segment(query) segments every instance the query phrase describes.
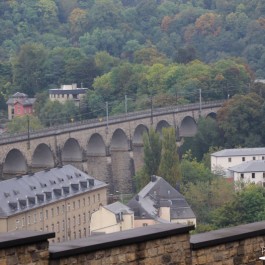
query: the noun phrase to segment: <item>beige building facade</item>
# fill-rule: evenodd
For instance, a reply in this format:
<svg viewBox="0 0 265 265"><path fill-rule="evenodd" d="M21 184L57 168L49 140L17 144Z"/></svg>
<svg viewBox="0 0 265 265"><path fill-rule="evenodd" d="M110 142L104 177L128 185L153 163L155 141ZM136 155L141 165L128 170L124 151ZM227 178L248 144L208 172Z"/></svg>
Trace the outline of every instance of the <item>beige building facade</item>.
<svg viewBox="0 0 265 265"><path fill-rule="evenodd" d="M122 231L134 228L134 213L126 206L119 202L116 202L111 204L103 206L102 204L98 210L92 213L91 218L90 230L91 234L102 233L110 233Z"/></svg>
<svg viewBox="0 0 265 265"><path fill-rule="evenodd" d="M71 100L75 102L75 104L79 106L80 102L80 101L85 95L88 89L89 88L82 88L84 87L79 88L78 89L77 84L72 84L70 85L62 85L61 88L51 89L49 91L49 99L52 101L59 101L60 103L64 103L67 101Z"/></svg>
<svg viewBox="0 0 265 265"><path fill-rule="evenodd" d="M89 176L83 172L70 165L66 165L61 168L56 168L45 171L38 172L33 175L28 175L18 178L2 181L0 188L0 195L2 212L0 214L0 232L8 232L18 230L29 230L55 232L56 236L53 242L61 242L74 239L87 237L90 233L90 221L92 212L98 210L100 206L107 204L107 184L97 180Z"/></svg>

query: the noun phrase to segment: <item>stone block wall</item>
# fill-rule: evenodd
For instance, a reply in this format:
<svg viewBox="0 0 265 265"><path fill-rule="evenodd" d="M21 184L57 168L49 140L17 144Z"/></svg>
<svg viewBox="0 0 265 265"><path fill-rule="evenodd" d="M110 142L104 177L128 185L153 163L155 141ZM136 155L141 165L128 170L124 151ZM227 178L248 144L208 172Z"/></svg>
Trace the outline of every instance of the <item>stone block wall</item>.
<svg viewBox="0 0 265 265"><path fill-rule="evenodd" d="M68 264L91 265L150 265L159 264L190 265L191 263L191 256L189 238L189 232L194 226L185 226L177 224L168 224L166 225L156 225L148 227L138 228L121 232L98 236L94 238L94 240L80 240L53 245L50 248L50 265L64 265Z"/></svg>
<svg viewBox="0 0 265 265"><path fill-rule="evenodd" d="M263 261L259 260L259 257L265 256L262 252L262 248L265 244L265 222L258 222L255 223L217 230L191 236L192 265L213 265L211 264L220 265L254 265L263 264Z"/></svg>
<svg viewBox="0 0 265 265"><path fill-rule="evenodd" d="M23 231L24 232L8 233L0 233L0 265L24 265L28 264L33 265L49 265L49 247L48 238L54 237L54 233L46 233Z"/></svg>

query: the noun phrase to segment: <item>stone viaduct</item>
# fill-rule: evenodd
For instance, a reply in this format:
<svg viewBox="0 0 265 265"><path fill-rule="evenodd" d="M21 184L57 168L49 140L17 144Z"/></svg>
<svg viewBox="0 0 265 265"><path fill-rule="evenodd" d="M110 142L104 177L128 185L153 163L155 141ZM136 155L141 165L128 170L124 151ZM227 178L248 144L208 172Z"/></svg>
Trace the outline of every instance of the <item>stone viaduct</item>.
<svg viewBox="0 0 265 265"><path fill-rule="evenodd" d="M71 164L85 171L91 175L110 184L110 192L131 193L133 186L132 175L143 165L143 144L142 135L152 127L161 134L163 128L173 126L176 131L176 139L179 140L183 137L191 137L195 135L197 128L197 122L200 116L205 117L215 117L217 111L223 102L218 101L199 104L198 103L180 106L169 107L143 111L114 116L100 120L95 119L63 125L43 130L10 136L8 135L0 137L0 174L2 180L8 178L42 170L47 170L50 168L66 164Z"/></svg>

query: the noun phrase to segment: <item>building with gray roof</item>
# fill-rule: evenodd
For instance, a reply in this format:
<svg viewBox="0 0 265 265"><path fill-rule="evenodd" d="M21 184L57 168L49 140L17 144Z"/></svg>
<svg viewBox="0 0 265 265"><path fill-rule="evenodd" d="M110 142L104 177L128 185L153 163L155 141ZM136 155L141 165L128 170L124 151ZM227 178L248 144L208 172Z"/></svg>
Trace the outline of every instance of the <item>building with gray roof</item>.
<svg viewBox="0 0 265 265"><path fill-rule="evenodd" d="M90 176L71 165L64 166L46 170L2 181L0 187L0 232L6 232L16 230L43 230L56 232L57 241L64 241L69 239L80 238L89 234L89 225L91 213L99 208L99 204L107 204L107 184Z"/></svg>
<svg viewBox="0 0 265 265"><path fill-rule="evenodd" d="M257 184L263 186L265 186L265 161L263 160L251 160L253 161L249 161L239 164L239 165L228 168L228 175L233 178L234 181L236 185L236 187L241 187L249 183Z"/></svg>
<svg viewBox="0 0 265 265"><path fill-rule="evenodd" d="M240 164L248 161L263 160L265 159L265 147L260 147L262 148L247 148L225 149L211 154L211 171L220 175L227 176L228 170L228 168L239 165Z"/></svg>
<svg viewBox="0 0 265 265"><path fill-rule="evenodd" d="M152 176L151 180L134 198L129 201L127 205L134 211L135 221L135 227L142 226L159 223L168 223L170 222L188 224L196 224L196 217L194 213L183 196L166 181L161 177L156 176Z"/></svg>

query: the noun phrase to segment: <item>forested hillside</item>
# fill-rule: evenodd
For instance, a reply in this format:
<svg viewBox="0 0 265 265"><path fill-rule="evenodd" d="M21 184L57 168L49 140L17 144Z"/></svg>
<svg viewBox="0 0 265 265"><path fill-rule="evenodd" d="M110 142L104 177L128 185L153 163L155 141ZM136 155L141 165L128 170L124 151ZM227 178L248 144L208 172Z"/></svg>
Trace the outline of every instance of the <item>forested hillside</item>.
<svg viewBox="0 0 265 265"><path fill-rule="evenodd" d="M154 100L154 105L158 106L175 102L191 102L198 99L198 92L201 88L203 100L226 98L236 93L249 90L253 78L265 78L265 2L261 0L248 1L244 0L200 0L196 1L158 0L8 0L0 2L0 67L1 109L5 108L4 102L8 96L16 91L24 92L32 96L63 84L75 83L90 88L85 104L85 113L90 113L89 117L101 115L95 111L100 110L105 101L115 102L110 106L112 114L123 108L122 100L126 94L129 98L128 105L129 110L139 109L150 101L151 96Z"/></svg>

